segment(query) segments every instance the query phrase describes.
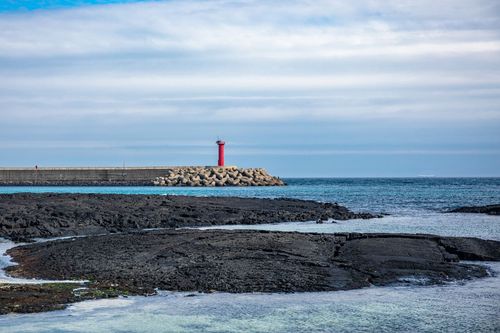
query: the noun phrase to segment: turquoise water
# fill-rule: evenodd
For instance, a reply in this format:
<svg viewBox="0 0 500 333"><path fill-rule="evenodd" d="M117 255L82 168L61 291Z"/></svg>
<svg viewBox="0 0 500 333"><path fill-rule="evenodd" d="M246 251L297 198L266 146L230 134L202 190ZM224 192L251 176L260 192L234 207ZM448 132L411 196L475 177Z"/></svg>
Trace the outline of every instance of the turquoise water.
<svg viewBox="0 0 500 333"><path fill-rule="evenodd" d="M0 187L0 193L30 192L87 193L157 194L166 194L211 196L272 197L284 197L315 200L327 202L336 202L345 205L354 210L359 210L409 215L420 214L424 211L441 211L454 207L465 205L481 205L493 203L500 203L500 178L355 178L299 179L284 179L289 185L285 187L237 187L215 188L163 187Z"/></svg>
<svg viewBox="0 0 500 333"><path fill-rule="evenodd" d="M494 277L436 286L399 285L338 292L282 294L230 294L218 293L188 297L181 293L167 293L149 298L137 297L92 301L76 304L65 310L48 313L0 316L0 332L222 332L496 332L500 332L500 263L489 263ZM263 188L169 188L147 187L0 187L0 193L31 192L125 193L132 194L178 194L203 196L288 197L341 203L354 210L386 212L392 215L381 219L341 221L337 223L316 224L312 222L249 226L229 226L234 229L255 228L259 229L310 232L389 232L428 233L456 236L473 236L488 239L500 240L500 217L475 214L443 214L445 210L456 206L500 203L500 178L400 178L396 179L286 179L290 186Z"/></svg>

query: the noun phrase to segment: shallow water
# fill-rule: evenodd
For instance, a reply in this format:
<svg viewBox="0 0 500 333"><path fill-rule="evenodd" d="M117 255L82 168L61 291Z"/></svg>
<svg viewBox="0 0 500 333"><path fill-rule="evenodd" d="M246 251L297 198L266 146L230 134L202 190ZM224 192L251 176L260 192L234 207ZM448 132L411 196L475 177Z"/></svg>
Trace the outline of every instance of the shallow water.
<svg viewBox="0 0 500 333"><path fill-rule="evenodd" d="M89 301L73 305L67 310L47 313L24 315L9 315L0 317L0 331L5 333L38 332L238 332L498 332L500 328L500 278L496 276L487 278L438 286L400 286L369 288L358 290L334 292L283 294L233 294L217 293L186 297L186 293L165 293L161 296L147 297L133 297L110 300ZM500 263L488 263L496 272L500 272Z"/></svg>
<svg viewBox="0 0 500 333"><path fill-rule="evenodd" d="M479 214L453 214L433 213L431 212L426 214L401 216L400 215L388 216L379 219L361 220L335 221L337 223L327 222L322 224L318 224L313 221L309 222L292 222L273 224L247 225L233 225L206 227L202 227L198 229L218 229L239 230L244 229L259 230L282 231L312 232L319 233L354 232L367 233L365 232L378 233L406 233L415 234L419 233L440 235L442 236L475 237L500 241L500 216L491 216Z"/></svg>

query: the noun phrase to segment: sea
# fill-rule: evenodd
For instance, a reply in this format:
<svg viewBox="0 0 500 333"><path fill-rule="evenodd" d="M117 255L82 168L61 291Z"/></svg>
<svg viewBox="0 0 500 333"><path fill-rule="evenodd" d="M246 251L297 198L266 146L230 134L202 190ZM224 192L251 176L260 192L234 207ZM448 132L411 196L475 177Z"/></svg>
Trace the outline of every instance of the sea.
<svg viewBox="0 0 500 333"><path fill-rule="evenodd" d="M260 293L238 294L216 293L194 295L160 290L159 295L150 297L130 297L107 300L86 301L69 306L66 310L33 314L12 314L0 316L0 332L320 332L500 332L500 262L482 262L492 274L486 278L430 286L417 279L410 279L391 286L366 288L358 290L314 293ZM447 213L451 208L500 203L500 178L423 178L300 178L286 179L287 187L237 187L215 188L161 187L0 187L0 193L34 192L147 194L166 195L224 196L272 198L292 198L339 203L353 210L389 214L383 218L368 220L331 221L318 225L314 221L298 223L286 222L265 225L213 227L227 229L256 229L323 233L350 232L416 233L476 237L500 241L500 217L477 214Z"/></svg>

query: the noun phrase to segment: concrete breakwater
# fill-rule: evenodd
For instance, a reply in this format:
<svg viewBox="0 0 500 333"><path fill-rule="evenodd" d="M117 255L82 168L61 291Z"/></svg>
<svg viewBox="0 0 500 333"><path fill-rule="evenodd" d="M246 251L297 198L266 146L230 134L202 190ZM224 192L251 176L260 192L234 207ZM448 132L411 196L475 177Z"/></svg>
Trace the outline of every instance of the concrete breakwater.
<svg viewBox="0 0 500 333"><path fill-rule="evenodd" d="M158 177L154 180L154 185L161 186L251 186L282 186L286 184L280 178L272 176L264 168L240 168L233 166L225 167L193 167L173 168L169 170L165 175Z"/></svg>
<svg viewBox="0 0 500 333"><path fill-rule="evenodd" d="M164 174L170 168L165 166L161 167L50 167L28 168L0 168L0 185L29 186L142 186L153 185L153 180L157 177Z"/></svg>
<svg viewBox="0 0 500 333"><path fill-rule="evenodd" d="M269 175L264 169L242 169L234 167L219 167L203 166L199 167L187 166L170 167L165 165L155 167L59 167L25 168L0 168L0 186L149 186L153 185L176 186L257 186L284 185L280 179Z"/></svg>

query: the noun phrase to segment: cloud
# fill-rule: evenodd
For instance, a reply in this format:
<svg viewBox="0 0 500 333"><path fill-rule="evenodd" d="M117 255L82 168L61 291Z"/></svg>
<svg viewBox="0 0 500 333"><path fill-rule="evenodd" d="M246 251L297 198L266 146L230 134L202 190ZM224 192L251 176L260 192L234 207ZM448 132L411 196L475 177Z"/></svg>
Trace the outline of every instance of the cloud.
<svg viewBox="0 0 500 333"><path fill-rule="evenodd" d="M143 142L138 150L156 149L155 139L183 136L201 142L216 135L232 135L231 142L250 142L259 139L266 142L312 137L315 141L325 136L331 141L375 140L358 129L361 125L385 129L375 134L383 136L390 125L399 130L389 141L404 142L409 134L429 143L412 125L433 124L433 141L446 136L448 141L456 140L458 133L471 124L488 128L500 124L500 5L494 0L393 1L363 0L350 2L325 0L215 1L174 0L48 10L0 13L0 136L3 141L0 149L12 151L38 145L54 151L60 149L129 151L133 142ZM243 156L269 155L361 155L365 154L420 155L497 154L496 150L481 145L500 142L500 137L489 129L486 134L476 128L461 141L476 140L478 146L437 149L414 147L333 148L288 150L279 147L269 150L242 148L234 153ZM326 129L342 122L354 124L350 130L331 132ZM187 150L201 154L212 153L207 147L189 146ZM170 147L171 151L182 151L183 147ZM117 143L115 137L121 137L126 143ZM441 131L444 126L454 135Z"/></svg>
<svg viewBox="0 0 500 333"><path fill-rule="evenodd" d="M484 53L499 52L497 16L491 13L491 2L474 2L464 1L460 3L420 1L420 5L402 6L396 2L359 1L351 5L342 4L338 1L293 1L286 4L274 1L263 2L245 1L174 1L165 3L150 3L89 7L76 9L1 15L0 53L5 57L37 56L42 57L120 54L125 53L156 53L163 55L180 52L197 54L222 52L229 57L290 58L360 57L383 56L409 56ZM478 16L470 16L470 10L476 11Z"/></svg>
<svg viewBox="0 0 500 333"><path fill-rule="evenodd" d="M436 114L448 115L456 111L458 118L477 117L479 112L486 118L496 117L497 100L491 97L479 102L457 96L457 92L497 88L500 82L500 48L498 11L494 1L449 1L437 2L361 1L351 4L340 1L265 1L170 1L162 2L86 7L71 9L0 14L0 102L3 112L34 114L110 114L177 115L181 116L223 114L228 121L252 119L261 120L308 117L366 117L366 103L373 101L372 95L385 96L385 105L375 105L371 111L374 117L381 115L404 117L419 111L421 117L432 117L429 104L436 100ZM432 95L437 91L448 95L437 100L433 97L417 102L415 96ZM294 96L303 96L314 102L297 104ZM350 105L332 96L344 95L353 101ZM472 103L486 107L471 113ZM215 102L216 96L226 96L225 100ZM407 105L401 99L393 96L405 96ZM209 106L203 99L213 98Z"/></svg>
<svg viewBox="0 0 500 333"><path fill-rule="evenodd" d="M420 119L447 120L487 119L500 120L498 88L500 84L500 75L471 73L453 73L435 70L437 72L400 72L377 74L304 75L236 76L187 75L161 76L153 73L133 76L117 75L82 74L77 78L67 75L44 77L19 76L0 82L0 97L0 106L5 115L26 120L51 116L60 119L90 115L168 117L175 121L192 121L233 122L244 121L257 122L311 119L335 120L342 119Z"/></svg>

